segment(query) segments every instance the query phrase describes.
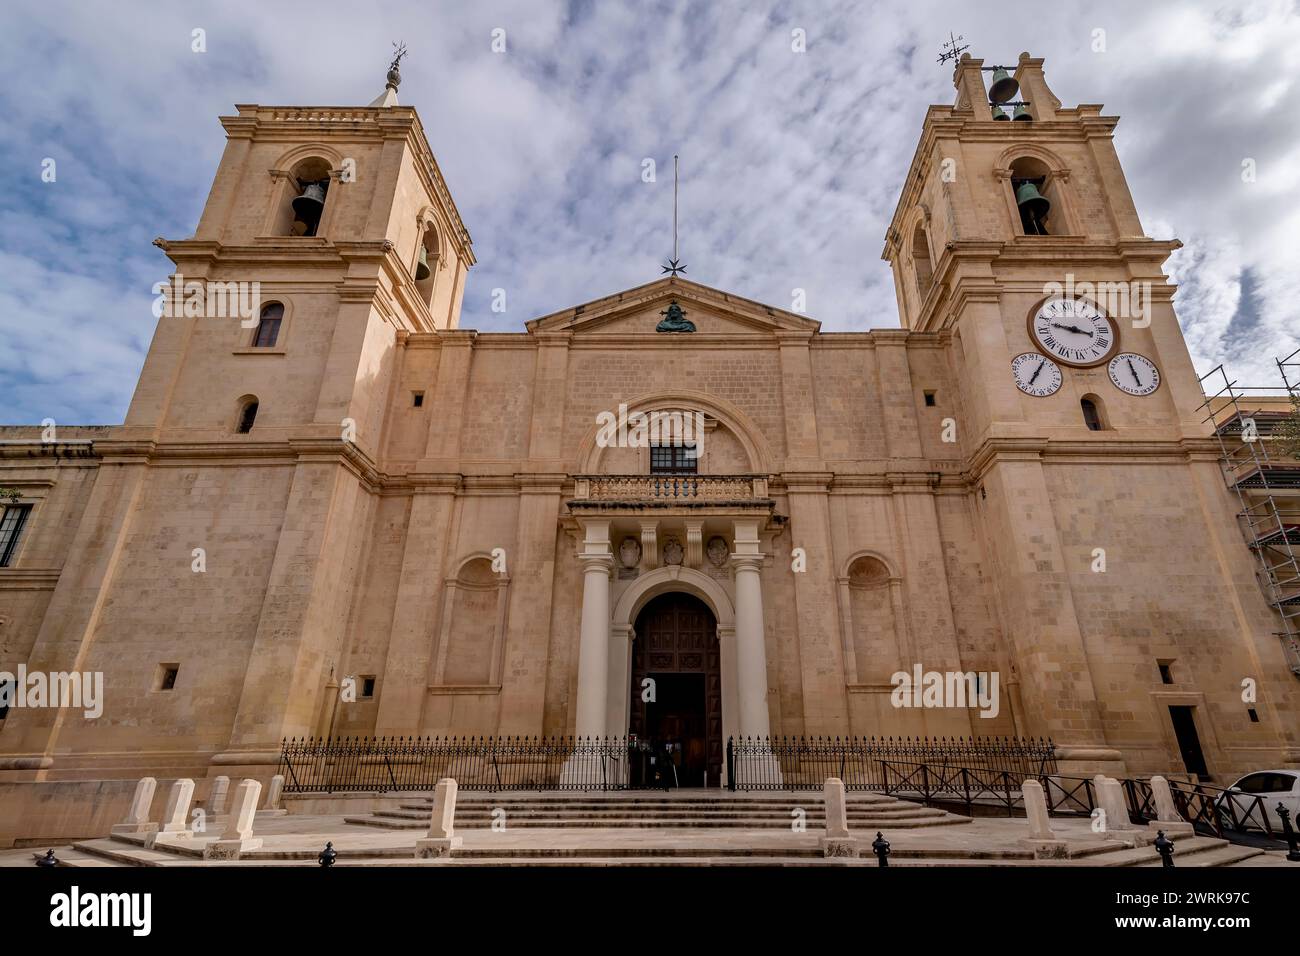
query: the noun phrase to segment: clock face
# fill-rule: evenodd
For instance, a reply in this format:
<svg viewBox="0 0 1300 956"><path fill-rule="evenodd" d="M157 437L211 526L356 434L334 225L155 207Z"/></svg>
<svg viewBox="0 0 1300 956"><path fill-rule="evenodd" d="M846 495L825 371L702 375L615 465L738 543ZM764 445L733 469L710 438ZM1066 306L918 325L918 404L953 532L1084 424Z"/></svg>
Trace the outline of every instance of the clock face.
<svg viewBox="0 0 1300 956"><path fill-rule="evenodd" d="M1029 322L1030 334L1036 345L1046 354L1068 365L1084 367L1102 364L1114 353L1118 344L1117 330L1110 319L1091 303L1081 299L1055 297L1045 300L1031 316Z"/></svg>
<svg viewBox="0 0 1300 956"><path fill-rule="evenodd" d="M1038 353L1028 352L1015 357L1011 364L1014 380L1018 388L1024 393L1037 397L1045 397L1054 394L1062 385L1062 373L1060 367L1049 358Z"/></svg>
<svg viewBox="0 0 1300 956"><path fill-rule="evenodd" d="M1119 389L1131 395L1142 396L1151 394L1160 386L1160 372L1152 361L1137 353L1125 352L1117 355L1109 362L1108 370L1111 381Z"/></svg>

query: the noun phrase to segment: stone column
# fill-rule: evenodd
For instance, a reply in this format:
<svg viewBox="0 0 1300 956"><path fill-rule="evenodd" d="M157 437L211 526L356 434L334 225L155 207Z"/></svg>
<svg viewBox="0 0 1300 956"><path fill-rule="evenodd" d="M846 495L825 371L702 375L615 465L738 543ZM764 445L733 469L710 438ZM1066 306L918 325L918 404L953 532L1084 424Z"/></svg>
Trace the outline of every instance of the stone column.
<svg viewBox="0 0 1300 956"><path fill-rule="evenodd" d="M204 859L238 859L242 853L261 848L263 840L253 837L253 825L262 788L261 783L253 779L243 779L236 789L231 816L221 837L204 847Z"/></svg>
<svg viewBox="0 0 1300 956"><path fill-rule="evenodd" d="M137 783L129 810L124 820L119 824L112 826L111 835L138 835L143 836L154 833L158 828L158 824L147 822L156 787L156 779L152 777L143 777Z"/></svg>
<svg viewBox="0 0 1300 956"><path fill-rule="evenodd" d="M578 556L584 568L584 582L580 638L575 733L579 736L605 736L606 731L610 628L610 575L614 563L609 543L609 519L584 521L586 533L583 550Z"/></svg>
<svg viewBox="0 0 1300 956"><path fill-rule="evenodd" d="M733 555L732 560L735 573L737 667L740 713L740 733L748 737L767 737L770 731L767 697L767 673L760 570L763 560L761 556Z"/></svg>
<svg viewBox="0 0 1300 956"><path fill-rule="evenodd" d="M458 786L453 778L443 778L436 784L434 802L429 829L426 838L417 841L415 855L419 858L431 858L450 857L455 849L461 845L462 839L454 835L454 818Z"/></svg>

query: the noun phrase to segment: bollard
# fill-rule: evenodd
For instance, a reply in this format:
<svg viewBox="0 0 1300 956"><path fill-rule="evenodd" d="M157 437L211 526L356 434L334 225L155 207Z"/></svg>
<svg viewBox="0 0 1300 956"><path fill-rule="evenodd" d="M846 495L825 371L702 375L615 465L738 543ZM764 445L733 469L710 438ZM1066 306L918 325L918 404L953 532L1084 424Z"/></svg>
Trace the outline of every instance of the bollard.
<svg viewBox="0 0 1300 956"><path fill-rule="evenodd" d="M1174 846L1173 842L1167 839L1163 830L1157 832L1157 837L1153 844L1155 848L1162 860L1162 866L1165 868L1173 868L1175 865L1173 861Z"/></svg>
<svg viewBox="0 0 1300 956"><path fill-rule="evenodd" d="M1297 835L1290 821L1290 811L1279 801L1276 811L1281 819L1285 838L1287 842L1289 851L1286 858L1289 862L1300 862L1300 851L1297 844Z"/></svg>
<svg viewBox="0 0 1300 956"><path fill-rule="evenodd" d="M875 839L871 845L873 853L877 855L880 867L885 867L889 866L887 858L890 852L890 843L884 839L882 833L878 831Z"/></svg>
<svg viewBox="0 0 1300 956"><path fill-rule="evenodd" d="M328 867L334 865L337 855L336 851L332 848L332 841L327 843L325 848L318 856L318 862L321 867Z"/></svg>
<svg viewBox="0 0 1300 956"><path fill-rule="evenodd" d="M43 868L52 867L56 867L60 865L60 861L55 857L53 849L49 849L43 857L37 855L35 866Z"/></svg>

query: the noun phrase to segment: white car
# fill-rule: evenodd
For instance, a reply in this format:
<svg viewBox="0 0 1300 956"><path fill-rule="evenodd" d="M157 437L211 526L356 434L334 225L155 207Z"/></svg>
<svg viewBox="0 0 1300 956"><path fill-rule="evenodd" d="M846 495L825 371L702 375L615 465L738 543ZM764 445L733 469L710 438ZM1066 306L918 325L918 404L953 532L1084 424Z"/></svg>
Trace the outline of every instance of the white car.
<svg viewBox="0 0 1300 956"><path fill-rule="evenodd" d="M1297 815L1300 811L1300 771L1287 769L1254 771L1241 777L1228 788L1229 793L1222 794L1215 803L1224 827L1232 826L1232 810L1225 805L1229 799L1235 805L1236 819L1243 829L1262 829L1257 803L1262 803L1275 836L1281 836L1283 831L1281 818L1277 812L1278 805L1282 804L1290 812L1292 828L1297 828Z"/></svg>

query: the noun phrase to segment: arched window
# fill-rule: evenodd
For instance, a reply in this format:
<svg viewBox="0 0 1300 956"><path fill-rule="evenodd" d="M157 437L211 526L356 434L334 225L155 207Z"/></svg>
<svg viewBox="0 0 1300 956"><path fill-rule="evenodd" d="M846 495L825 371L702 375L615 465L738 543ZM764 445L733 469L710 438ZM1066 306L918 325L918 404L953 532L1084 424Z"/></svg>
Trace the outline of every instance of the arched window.
<svg viewBox="0 0 1300 956"><path fill-rule="evenodd" d="M414 269L415 285L421 297L426 304L431 304L434 286L434 276L438 263L439 253L438 236L432 223L427 223L423 226L417 251L417 259Z"/></svg>
<svg viewBox="0 0 1300 956"><path fill-rule="evenodd" d="M1085 423L1089 430L1096 431L1104 430L1106 426L1101 407L1101 401L1096 395L1087 395L1081 399L1080 404Z"/></svg>
<svg viewBox="0 0 1300 956"><path fill-rule="evenodd" d="M240 400L240 408L236 432L243 434L251 432L255 422L259 406L259 402L255 396L247 396Z"/></svg>
<svg viewBox="0 0 1300 956"><path fill-rule="evenodd" d="M1019 212L1021 232L1025 235L1045 235L1062 234L1068 231L1062 226L1063 217L1060 213L1058 191L1050 170L1043 161L1030 157L1022 157L1011 164L1010 186Z"/></svg>
<svg viewBox="0 0 1300 956"><path fill-rule="evenodd" d="M275 347L277 340L284 313L284 305L278 302L268 304L262 308L257 328L252 343L254 347Z"/></svg>
<svg viewBox="0 0 1300 956"><path fill-rule="evenodd" d="M316 236L323 217L330 180L330 164L320 157L312 157L297 163L290 172L290 187L287 208L280 218L287 224L282 233L293 236Z"/></svg>
<svg viewBox="0 0 1300 956"><path fill-rule="evenodd" d="M917 286L920 298L924 300L930 290L932 283L932 267L927 237L923 224L918 222L913 234L912 247L912 256Z"/></svg>

